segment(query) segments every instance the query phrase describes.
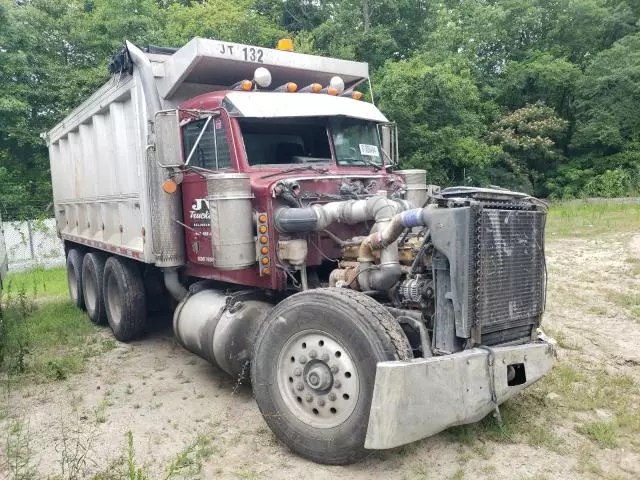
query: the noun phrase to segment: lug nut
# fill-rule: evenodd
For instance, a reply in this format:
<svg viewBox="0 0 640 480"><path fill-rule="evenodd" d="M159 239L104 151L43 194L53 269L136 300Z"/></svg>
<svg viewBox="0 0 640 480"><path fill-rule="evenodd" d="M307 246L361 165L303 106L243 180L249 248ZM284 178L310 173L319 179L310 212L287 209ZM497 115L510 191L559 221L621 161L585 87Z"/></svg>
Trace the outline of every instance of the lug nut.
<svg viewBox="0 0 640 480"><path fill-rule="evenodd" d="M318 401L318 405L322 407L323 406L325 405L325 401L323 399L319 399Z"/></svg>
<svg viewBox="0 0 640 480"><path fill-rule="evenodd" d="M321 358L324 362L328 362L329 360L329 355L326 353L324 353Z"/></svg>
<svg viewBox="0 0 640 480"><path fill-rule="evenodd" d="M331 371L334 375L335 374L337 373L339 369L338 370L338 366L334 365L335 366L331 366Z"/></svg>
<svg viewBox="0 0 640 480"><path fill-rule="evenodd" d="M340 388L341 386L341 382L339 380L335 380L333 385L334 385L335 388Z"/></svg>
<svg viewBox="0 0 640 480"><path fill-rule="evenodd" d="M304 390L304 386L302 382L299 382L296 386L297 390L300 391Z"/></svg>
<svg viewBox="0 0 640 480"><path fill-rule="evenodd" d="M307 360L306 356L302 355L299 359L299 360L301 364L305 364L307 361Z"/></svg>
<svg viewBox="0 0 640 480"><path fill-rule="evenodd" d="M309 357L313 359L315 359L317 356L317 352L315 350L311 350L309 353Z"/></svg>
<svg viewBox="0 0 640 480"><path fill-rule="evenodd" d="M334 401L336 400L336 396L334 392L330 393L328 397L330 399L328 400Z"/></svg>
<svg viewBox="0 0 640 480"><path fill-rule="evenodd" d="M307 394L305 398L307 402L312 402L313 398L314 397L310 394Z"/></svg>
<svg viewBox="0 0 640 480"><path fill-rule="evenodd" d="M297 376L301 376L302 372L301 368L298 367L294 369L294 375Z"/></svg>

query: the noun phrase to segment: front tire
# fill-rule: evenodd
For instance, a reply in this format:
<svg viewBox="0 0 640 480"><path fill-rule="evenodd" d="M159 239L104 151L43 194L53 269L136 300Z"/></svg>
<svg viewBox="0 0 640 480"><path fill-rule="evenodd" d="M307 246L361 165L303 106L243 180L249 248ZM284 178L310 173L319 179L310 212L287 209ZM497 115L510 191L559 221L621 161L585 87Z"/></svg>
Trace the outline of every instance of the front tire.
<svg viewBox="0 0 640 480"><path fill-rule="evenodd" d="M400 326L385 308L366 295L350 290L334 288L310 290L291 296L276 306L261 326L254 346L251 370L251 379L256 400L265 420L278 438L295 452L316 462L328 464L348 464L360 459L367 453L364 447L377 363L383 361L412 358L411 347Z"/></svg>
<svg viewBox="0 0 640 480"><path fill-rule="evenodd" d="M146 321L146 299L143 281L136 265L132 262L113 256L106 261L104 272L103 285L104 301L108 322L116 339L123 342L128 342L140 336L144 329Z"/></svg>
<svg viewBox="0 0 640 480"><path fill-rule="evenodd" d="M72 301L78 308L83 309L85 308L83 289L82 273L83 255L83 251L72 247L67 254L66 265L68 285L69 293Z"/></svg>

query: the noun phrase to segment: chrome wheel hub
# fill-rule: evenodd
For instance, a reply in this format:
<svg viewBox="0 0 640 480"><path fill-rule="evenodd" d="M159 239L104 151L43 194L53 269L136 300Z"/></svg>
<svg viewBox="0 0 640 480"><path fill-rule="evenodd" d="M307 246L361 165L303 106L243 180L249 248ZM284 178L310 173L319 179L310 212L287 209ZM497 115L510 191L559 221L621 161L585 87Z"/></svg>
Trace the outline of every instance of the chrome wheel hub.
<svg viewBox="0 0 640 480"><path fill-rule="evenodd" d="M283 347L279 355L277 374L278 386L285 404L298 419L314 427L321 428L331 428L343 423L352 413L357 403L359 391L359 379L357 369L350 353L341 343L327 333L316 330L307 330L298 333L290 338Z"/></svg>

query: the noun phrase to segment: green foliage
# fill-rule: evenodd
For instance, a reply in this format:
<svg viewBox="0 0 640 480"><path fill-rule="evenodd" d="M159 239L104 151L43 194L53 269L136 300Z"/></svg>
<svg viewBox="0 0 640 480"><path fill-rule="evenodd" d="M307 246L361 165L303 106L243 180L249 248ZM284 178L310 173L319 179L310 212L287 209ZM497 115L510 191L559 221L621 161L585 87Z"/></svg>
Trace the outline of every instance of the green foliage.
<svg viewBox="0 0 640 480"><path fill-rule="evenodd" d="M179 47L196 35L272 47L280 36L293 36L298 51L369 62L378 104L387 116L398 123L403 166L428 169L430 182L444 184L500 185L554 198L634 195L640 191L640 36L638 29L640 5L636 0L497 0L489 2L478 0L338 0L330 3L307 0L39 0L0 0L0 208L5 219L44 215L51 198L48 156L40 133L48 130L107 79L106 64L126 39L141 45L152 44Z"/></svg>

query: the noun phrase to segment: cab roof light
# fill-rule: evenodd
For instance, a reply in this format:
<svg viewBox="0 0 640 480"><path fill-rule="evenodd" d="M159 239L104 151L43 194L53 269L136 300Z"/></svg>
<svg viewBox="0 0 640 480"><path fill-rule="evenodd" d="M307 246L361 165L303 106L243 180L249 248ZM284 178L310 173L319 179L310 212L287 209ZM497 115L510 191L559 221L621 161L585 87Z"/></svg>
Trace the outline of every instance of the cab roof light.
<svg viewBox="0 0 640 480"><path fill-rule="evenodd" d="M279 92L286 92L293 93L297 91L297 84L293 82L288 82L274 89L274 91Z"/></svg>
<svg viewBox="0 0 640 480"><path fill-rule="evenodd" d="M360 100L363 96L362 92L356 91L352 89L349 89L341 94L340 96L342 97L346 97L351 98L355 100Z"/></svg>
<svg viewBox="0 0 640 480"><path fill-rule="evenodd" d="M322 90L322 85L318 83L313 83L309 85L308 85L300 90L298 91L301 93L320 93Z"/></svg>
<svg viewBox="0 0 640 480"><path fill-rule="evenodd" d="M329 86L327 87L322 89L320 93L324 93L332 96L336 96L338 95L338 91L336 88Z"/></svg>
<svg viewBox="0 0 640 480"><path fill-rule="evenodd" d="M254 81L259 87L263 88L267 88L271 85L272 79L271 73L267 68L263 67L258 67L254 73Z"/></svg>
<svg viewBox="0 0 640 480"><path fill-rule="evenodd" d="M247 79L240 81L235 84L232 86L232 90L249 91L251 91L253 87L253 82L250 80L245 80Z"/></svg>
<svg viewBox="0 0 640 480"><path fill-rule="evenodd" d="M277 46L276 48L279 50L292 52L294 50L293 45L293 40L289 38L283 38L278 41Z"/></svg>

